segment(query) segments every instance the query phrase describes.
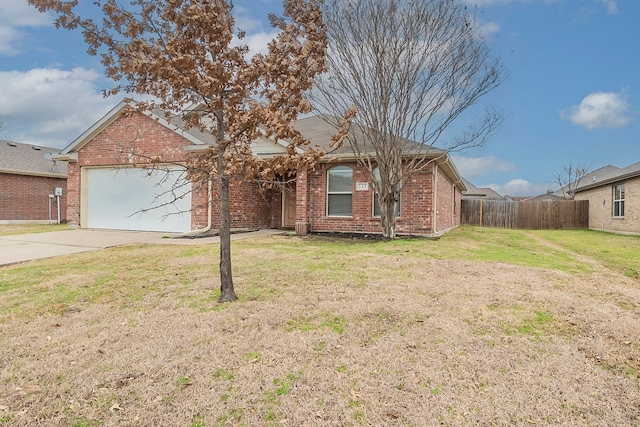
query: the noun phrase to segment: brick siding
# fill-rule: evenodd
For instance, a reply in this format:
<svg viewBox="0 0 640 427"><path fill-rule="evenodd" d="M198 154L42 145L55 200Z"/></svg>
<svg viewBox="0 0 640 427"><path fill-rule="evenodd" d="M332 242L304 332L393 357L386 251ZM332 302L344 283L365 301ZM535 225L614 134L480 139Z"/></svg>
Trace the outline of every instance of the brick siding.
<svg viewBox="0 0 640 427"><path fill-rule="evenodd" d="M327 170L339 164L320 164L314 171L308 173L308 177L298 177L297 188L298 197L297 218L297 223L304 223L306 214L305 207L301 205L300 197L305 194L305 187L308 188L309 206L308 231L322 232L326 231L382 233L381 219L373 216L373 192L370 186L367 191L356 191L356 182L367 182L367 177L364 170L354 162L341 164L353 168L352 207L352 217L331 217L326 215L326 198ZM433 222L434 217L433 194L434 182L433 167L430 166L424 170L413 175L407 183L401 194L401 215L397 220L397 233L429 234L434 233ZM442 209L439 227L448 228L459 224L459 209L455 219L452 210L442 206L437 209ZM446 196L448 200L437 202L453 206L452 199L453 191L451 181L442 173L439 177L443 187L448 190ZM460 192L455 190L459 207ZM300 232L304 226L300 225L296 230Z"/></svg>
<svg viewBox="0 0 640 427"><path fill-rule="evenodd" d="M277 228L281 226L281 196L279 191L273 190L260 190L258 183L244 182L232 182L230 186L230 216L231 228ZM219 228L220 209L218 196L219 192L217 188L213 188L212 223L212 227L215 229Z"/></svg>
<svg viewBox="0 0 640 427"><path fill-rule="evenodd" d="M66 179L62 178L44 177L14 174L0 173L0 221L49 221L49 194L54 194L54 189L58 187L63 189L63 194L60 198L60 206L61 222L66 221L66 206L67 200ZM51 218L57 222L57 198L53 198L51 205Z"/></svg>
<svg viewBox="0 0 640 427"><path fill-rule="evenodd" d="M610 184L584 191L576 193L575 200L589 200L589 228L591 229L623 233L640 234L640 177ZM624 217L618 218L613 217L613 186L624 183L625 187L625 196Z"/></svg>

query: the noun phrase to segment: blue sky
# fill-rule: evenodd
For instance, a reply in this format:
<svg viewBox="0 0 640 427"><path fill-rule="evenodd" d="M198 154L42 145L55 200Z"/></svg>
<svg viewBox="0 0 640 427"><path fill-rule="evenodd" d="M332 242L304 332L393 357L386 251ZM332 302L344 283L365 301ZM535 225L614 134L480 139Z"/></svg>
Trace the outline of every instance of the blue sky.
<svg viewBox="0 0 640 427"><path fill-rule="evenodd" d="M557 187L553 176L566 164L586 163L596 168L609 164L623 167L640 160L640 56L638 52L640 4L637 0L463 0L470 7L475 8L478 24L486 34L493 53L501 58L507 69L505 82L481 102L497 106L503 112L504 122L485 147L455 154L454 159L462 175L477 186L490 186L501 194L518 195L535 195ZM117 103L119 98L102 98L101 90L109 86L97 58L88 56L80 34L54 29L50 16L40 14L28 6L26 0L0 0L0 120L4 127L0 139L62 148L72 141ZM247 41L252 48L262 50L273 34L265 19L267 12L280 12L280 0L235 0L238 22L249 34Z"/></svg>

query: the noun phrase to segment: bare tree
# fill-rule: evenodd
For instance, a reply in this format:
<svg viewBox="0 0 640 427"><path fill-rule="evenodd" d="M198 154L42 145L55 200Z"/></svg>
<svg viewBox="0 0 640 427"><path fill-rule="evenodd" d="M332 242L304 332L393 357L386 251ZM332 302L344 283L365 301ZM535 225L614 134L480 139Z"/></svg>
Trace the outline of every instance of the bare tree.
<svg viewBox="0 0 640 427"><path fill-rule="evenodd" d="M189 178L195 181L213 179L218 183L220 202L220 259L221 303L237 299L233 286L231 262L229 193L231 179L258 179L268 181L302 165L312 166L319 153L310 149L297 150L309 142L291 126L298 114L310 112L310 105L304 98L303 93L310 89L317 74L324 71L327 39L317 0L285 0L283 17L270 16L271 24L280 31L269 45L268 53L249 56L248 48L241 42L245 34L236 28L232 13L233 1L215 0L132 0L125 2L110 0L97 0L92 3L97 9L92 16L101 16L101 20L93 20L77 13L78 0L27 0L41 12L52 11L58 15L55 24L58 28L82 30L90 55L100 54L106 75L115 82L115 87L105 91L106 97L123 91L130 94L151 95L155 100L137 104L140 109L158 109L174 112L185 112L189 106L198 105L182 117L186 127L195 127L211 134L211 146L207 153L193 157L188 164ZM288 154L268 161L254 158L249 145L259 136L290 140ZM90 6L83 4L84 12Z"/></svg>
<svg viewBox="0 0 640 427"><path fill-rule="evenodd" d="M311 98L316 108L327 113L327 121L337 126L338 113L354 106L357 112L347 138L358 162L368 173L370 182L379 202L384 238L395 238L397 202L404 186L414 173L423 169L437 156L469 147L483 145L487 136L499 125L500 117L494 110L488 109L484 117L435 150L433 146L442 142L444 133L459 121L461 115L501 82L503 68L500 61L491 56L473 18L459 2L450 0L324 0L323 11L329 42L327 63L329 71L319 79Z"/></svg>
<svg viewBox="0 0 640 427"><path fill-rule="evenodd" d="M571 200L575 200L575 192L586 175L590 173L592 166L585 163L580 163L578 164L568 164L563 166L562 170L554 175L556 182L559 185L564 197Z"/></svg>

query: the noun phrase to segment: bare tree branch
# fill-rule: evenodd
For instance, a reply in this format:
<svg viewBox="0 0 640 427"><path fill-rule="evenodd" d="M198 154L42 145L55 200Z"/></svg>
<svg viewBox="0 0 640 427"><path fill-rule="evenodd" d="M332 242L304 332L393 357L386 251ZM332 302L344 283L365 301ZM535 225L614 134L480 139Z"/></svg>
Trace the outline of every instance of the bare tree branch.
<svg viewBox="0 0 640 427"><path fill-rule="evenodd" d="M358 161L368 173L372 187L380 202L384 237L395 237L396 202L403 187L413 174L427 167L430 162L451 152L482 145L500 123L500 115L490 108L484 116L454 138L443 140L443 135L459 122L462 115L502 82L503 69L501 62L492 57L481 34L475 27L473 18L459 2L447 0L324 0L323 10L329 41L327 63L329 71L318 79L317 89L309 97L319 111L324 111L330 124L339 125L333 117L350 108L358 110L347 139Z"/></svg>
<svg viewBox="0 0 640 427"><path fill-rule="evenodd" d="M580 185L585 176L589 174L592 169L592 164L588 164L586 163L570 164L564 165L561 171L554 174L555 181L559 185L564 197L571 200L574 200L576 190Z"/></svg>

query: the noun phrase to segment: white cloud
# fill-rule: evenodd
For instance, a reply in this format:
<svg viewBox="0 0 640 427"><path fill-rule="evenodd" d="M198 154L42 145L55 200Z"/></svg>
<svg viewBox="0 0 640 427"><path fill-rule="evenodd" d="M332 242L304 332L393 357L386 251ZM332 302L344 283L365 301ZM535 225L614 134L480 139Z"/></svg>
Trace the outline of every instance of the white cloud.
<svg viewBox="0 0 640 427"><path fill-rule="evenodd" d="M19 28L44 26L49 25L52 21L50 15L40 13L33 7L28 5L27 1L5 0L0 0L0 55L14 55L20 51L20 43L25 34Z"/></svg>
<svg viewBox="0 0 640 427"><path fill-rule="evenodd" d="M69 71L57 69L34 69L27 71L8 71L0 72L0 79L3 83L0 87L0 119L5 129L0 136L0 138L20 142L63 148L81 134L111 108L118 101L114 99L105 100L102 96L101 90L97 87L99 76L96 71L76 68Z"/></svg>
<svg viewBox="0 0 640 427"><path fill-rule="evenodd" d="M246 32L246 36L242 43L247 45L249 49L249 55L260 53L266 54L268 51L268 43L275 38L278 33L279 32L268 25L269 30L265 31L265 21L258 20L252 15L252 11L245 7L236 7L234 10L234 16L237 28Z"/></svg>
<svg viewBox="0 0 640 427"><path fill-rule="evenodd" d="M12 24L16 26L41 26L50 24L53 21L49 15L38 12L34 7L29 5L26 0L21 1L13 0L0 0L0 22Z"/></svg>
<svg viewBox="0 0 640 427"><path fill-rule="evenodd" d="M243 41L247 45L249 49L250 54L262 53L264 54L268 53L268 43L274 39L278 33L274 31L275 32L269 33L263 32L247 35Z"/></svg>
<svg viewBox="0 0 640 427"><path fill-rule="evenodd" d="M489 22L482 24L480 27L480 31L483 35L488 36L498 33L500 30L500 26L495 22Z"/></svg>
<svg viewBox="0 0 640 427"><path fill-rule="evenodd" d="M482 157L469 157L452 155L452 159L458 170L464 178L469 179L481 176L489 172L506 172L516 170L516 165L512 163L492 156Z"/></svg>
<svg viewBox="0 0 640 427"><path fill-rule="evenodd" d="M573 124L584 127L590 130L601 128L616 128L625 126L633 121L631 107L627 101L624 93L600 92L596 92L585 97L578 106L572 107L569 112L561 112L561 117L571 120Z"/></svg>
<svg viewBox="0 0 640 427"><path fill-rule="evenodd" d="M607 8L607 13L610 14L614 14L618 13L618 9L617 2L616 0L600 0L600 2L604 4Z"/></svg>
<svg viewBox="0 0 640 427"><path fill-rule="evenodd" d="M501 195L518 196L534 196L546 193L547 190L554 190L558 188L558 184L548 183L536 184L523 179L518 178L510 181L504 184L496 184L494 183L486 185L482 185L481 187L490 187Z"/></svg>

